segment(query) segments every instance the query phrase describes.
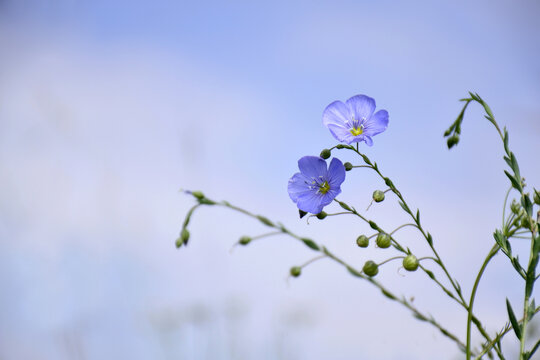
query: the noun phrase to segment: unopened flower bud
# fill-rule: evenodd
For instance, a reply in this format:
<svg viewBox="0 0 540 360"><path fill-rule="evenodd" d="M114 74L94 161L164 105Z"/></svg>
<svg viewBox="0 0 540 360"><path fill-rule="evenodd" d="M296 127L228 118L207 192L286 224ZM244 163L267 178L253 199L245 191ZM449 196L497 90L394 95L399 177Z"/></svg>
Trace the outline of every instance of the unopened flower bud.
<svg viewBox="0 0 540 360"><path fill-rule="evenodd" d="M185 244L187 245L190 235L189 231L185 228L183 228L180 234L180 236L177 240L176 242L176 246L179 247Z"/></svg>
<svg viewBox="0 0 540 360"><path fill-rule="evenodd" d="M531 220L529 216L526 215L521 218L520 226L523 228L530 229L531 227Z"/></svg>
<svg viewBox="0 0 540 360"><path fill-rule="evenodd" d="M513 199L510 206L512 212L517 215L520 211L521 205L514 199Z"/></svg>
<svg viewBox="0 0 540 360"><path fill-rule="evenodd" d="M335 146L337 147L335 148L340 149L342 149L346 146L342 144L339 144Z"/></svg>
<svg viewBox="0 0 540 360"><path fill-rule="evenodd" d="M360 235L357 239L357 241L356 241L358 246L364 248L368 247L369 243L369 241L368 237L364 235Z"/></svg>
<svg viewBox="0 0 540 360"><path fill-rule="evenodd" d="M246 245L250 243L252 239L250 238L252 237L246 236L242 236L239 241L239 244L244 245Z"/></svg>
<svg viewBox="0 0 540 360"><path fill-rule="evenodd" d="M353 166L350 162L345 162L347 163L344 163L345 170L348 171L352 170Z"/></svg>
<svg viewBox="0 0 540 360"><path fill-rule="evenodd" d="M199 200L203 199L205 197L203 193L200 191L195 191L191 192L192 195Z"/></svg>
<svg viewBox="0 0 540 360"><path fill-rule="evenodd" d="M322 211L315 216L320 220L322 220L327 217L327 213L323 211Z"/></svg>
<svg viewBox="0 0 540 360"><path fill-rule="evenodd" d="M403 259L403 267L408 271L416 271L419 265L419 262L415 255L410 254Z"/></svg>
<svg viewBox="0 0 540 360"><path fill-rule="evenodd" d="M320 154L320 158L321 157L324 159L328 159L331 155L331 151L328 149L323 149Z"/></svg>
<svg viewBox="0 0 540 360"><path fill-rule="evenodd" d="M391 243L391 239L389 235L385 233L379 233L376 239L376 243L379 248L386 248L390 247Z"/></svg>
<svg viewBox="0 0 540 360"><path fill-rule="evenodd" d="M183 242L180 236L176 241L176 243L175 243L177 248L180 248L183 244Z"/></svg>
<svg viewBox="0 0 540 360"><path fill-rule="evenodd" d="M370 260L366 262L363 267L363 272L368 276L373 277L377 275L378 273L378 265L374 262Z"/></svg>
<svg viewBox="0 0 540 360"><path fill-rule="evenodd" d="M540 205L540 193L539 191L535 189L534 191L535 191L534 195L533 196L533 200L535 204Z"/></svg>
<svg viewBox="0 0 540 360"><path fill-rule="evenodd" d="M297 266L295 266L290 269L290 275L294 277L297 277L301 275L301 267Z"/></svg>
<svg viewBox="0 0 540 360"><path fill-rule="evenodd" d="M459 140L459 136L457 134L453 134L455 135L450 136L447 141L447 145L449 149L458 144Z"/></svg>
<svg viewBox="0 0 540 360"><path fill-rule="evenodd" d="M378 203L378 202L382 202L385 198L385 196L384 192L380 190L376 190L375 192L374 190L372 197L374 201Z"/></svg>

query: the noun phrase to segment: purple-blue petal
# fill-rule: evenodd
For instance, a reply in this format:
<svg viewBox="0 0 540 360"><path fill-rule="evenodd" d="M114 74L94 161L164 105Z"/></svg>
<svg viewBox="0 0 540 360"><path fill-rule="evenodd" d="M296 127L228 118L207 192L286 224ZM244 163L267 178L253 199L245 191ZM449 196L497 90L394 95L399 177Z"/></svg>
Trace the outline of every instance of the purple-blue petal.
<svg viewBox="0 0 540 360"><path fill-rule="evenodd" d="M298 166L302 174L309 178L317 178L320 176L325 176L327 172L327 165L325 160L320 157L316 156L303 156L298 162Z"/></svg>
<svg viewBox="0 0 540 360"><path fill-rule="evenodd" d="M388 125L389 121L389 116L387 110L379 110L364 123L364 133L369 136L374 136L385 131Z"/></svg>
<svg viewBox="0 0 540 360"><path fill-rule="evenodd" d="M373 145L373 141L371 137L367 135L365 137L364 135L364 139L365 143L369 146L372 146Z"/></svg>
<svg viewBox="0 0 540 360"><path fill-rule="evenodd" d="M297 205L300 210L308 212L313 214L317 214L321 212L324 206L329 204L329 202L325 203L323 194L318 193L314 192L310 192L305 194L298 198Z"/></svg>
<svg viewBox="0 0 540 360"><path fill-rule="evenodd" d="M340 126L344 126L346 122L350 119L351 115L349 112L349 107L341 101L335 101L327 106L323 113L323 124L328 127L331 123L332 124Z"/></svg>
<svg viewBox="0 0 540 360"><path fill-rule="evenodd" d="M343 164L338 158L333 158L330 163L328 170L327 180L330 186L330 189L333 190L334 188L338 189L345 179L345 174L346 172Z"/></svg>
<svg viewBox="0 0 540 360"><path fill-rule="evenodd" d="M288 183L288 192L290 197L293 202L297 202L298 198L303 195L310 192L309 185L309 179L304 175L300 173L295 173L290 179Z"/></svg>
<svg viewBox="0 0 540 360"><path fill-rule="evenodd" d="M352 135L349 129L343 126L336 125L332 124L328 125L328 127L331 133L338 141L343 142L349 144L353 142L355 137Z"/></svg>
<svg viewBox="0 0 540 360"><path fill-rule="evenodd" d="M360 120L364 118L369 119L372 115L375 110L376 106L375 100L365 95L356 95L347 100L347 104L349 107L351 113L355 119Z"/></svg>

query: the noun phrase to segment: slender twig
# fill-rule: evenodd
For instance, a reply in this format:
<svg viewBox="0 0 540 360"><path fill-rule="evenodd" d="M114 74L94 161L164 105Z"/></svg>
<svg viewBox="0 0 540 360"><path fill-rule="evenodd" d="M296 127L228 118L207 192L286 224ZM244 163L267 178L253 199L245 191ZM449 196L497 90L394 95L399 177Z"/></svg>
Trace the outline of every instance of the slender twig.
<svg viewBox="0 0 540 360"><path fill-rule="evenodd" d="M308 263L312 262L324 257L328 257L342 265L353 275L367 281L376 287L388 298L401 304L411 311L417 319L428 322L437 328L442 334L456 343L460 350L465 351L465 345L458 337L445 328L430 316L426 315L421 312L408 301L404 297L400 298L387 289L377 281L372 278L367 276L330 252L326 247L321 247L314 243L307 244L306 239L292 232L280 223L275 223L265 218L261 219L261 217L241 208L233 205L226 201L218 202L207 199L206 200L213 205L223 206L241 213L248 216L256 219L262 222L266 225L280 230L281 232L301 241L315 251L321 252L325 255L311 259ZM355 214L363 218L363 217L354 210Z"/></svg>
<svg viewBox="0 0 540 360"><path fill-rule="evenodd" d="M477 289L481 278L485 269L490 261L497 253L500 248L498 244L495 244L490 251L486 257L475 280L471 293L470 300L468 304L467 332L467 336L466 341L467 342L466 349L466 356L467 360L470 360L471 356L471 327L473 310L473 306ZM502 353L498 355L501 357Z"/></svg>

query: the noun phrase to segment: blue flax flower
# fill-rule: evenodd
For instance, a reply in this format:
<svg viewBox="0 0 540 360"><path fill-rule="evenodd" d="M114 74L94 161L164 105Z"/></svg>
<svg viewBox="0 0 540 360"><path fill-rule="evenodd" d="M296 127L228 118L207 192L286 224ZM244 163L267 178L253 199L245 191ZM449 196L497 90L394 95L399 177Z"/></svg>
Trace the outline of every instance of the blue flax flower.
<svg viewBox="0 0 540 360"><path fill-rule="evenodd" d="M305 156L298 161L298 165L300 172L293 175L288 182L288 192L290 197L297 205L300 210L314 214L318 214L322 211L323 207L331 203L334 198L341 193L340 185L342 184L345 178L345 168L341 161L337 158L333 158L328 168L325 160L317 156Z"/></svg>
<svg viewBox="0 0 540 360"><path fill-rule="evenodd" d="M365 95L356 95L347 100L346 103L340 101L336 101L327 106L323 113L323 123L337 140L349 144L363 141L369 146L373 145L372 137L386 130L389 120L389 116L387 110L380 110L374 113L376 106L375 100Z"/></svg>

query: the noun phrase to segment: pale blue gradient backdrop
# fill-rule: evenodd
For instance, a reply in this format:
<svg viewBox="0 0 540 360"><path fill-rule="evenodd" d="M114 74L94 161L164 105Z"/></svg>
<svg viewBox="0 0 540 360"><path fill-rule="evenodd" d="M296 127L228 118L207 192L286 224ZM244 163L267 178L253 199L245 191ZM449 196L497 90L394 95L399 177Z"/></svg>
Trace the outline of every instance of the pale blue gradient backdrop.
<svg viewBox="0 0 540 360"><path fill-rule="evenodd" d="M300 220L286 192L287 179L297 170L296 159L335 144L320 120L325 105L363 92L391 113L388 131L374 138L374 147L364 149L395 182L412 205L421 209L424 224L434 235L437 248L468 293L472 275L491 246L493 229L498 226L507 181L502 171L502 150L495 130L483 119L479 106L472 106L465 120L460 145L450 153L441 135L461 109L457 100L475 90L489 102L499 122L509 128L511 144L529 184L540 186L538 155L540 148L540 7L536 1L368 2L213 2L67 1L2 1L0 9L0 359L306 359L460 359L458 349L428 325L415 321L406 311L328 260L315 263L298 279L286 283L288 268L308 260L312 253L290 239L270 238L228 252L240 235L266 232L259 224L222 209L204 208L193 216L190 246L176 251L173 244L192 199L178 192L179 188L202 189L212 198L229 200L289 224L296 232L312 236L359 267L366 259L387 257L380 249L358 250L353 240L368 228L352 219L334 218L308 224ZM394 263L381 269L380 280L407 296L415 295L415 305L437 317L456 333L464 334L465 314L431 285L422 274L398 274ZM517 304L523 288L506 260L499 255L485 274L476 307L491 332L505 323L504 293ZM363 209L373 190L383 186L372 173L349 172L341 197ZM407 221L391 197L368 213L387 228ZM428 254L423 242L412 230L403 230L401 240L420 255ZM514 244L517 251L526 250L526 244Z"/></svg>

